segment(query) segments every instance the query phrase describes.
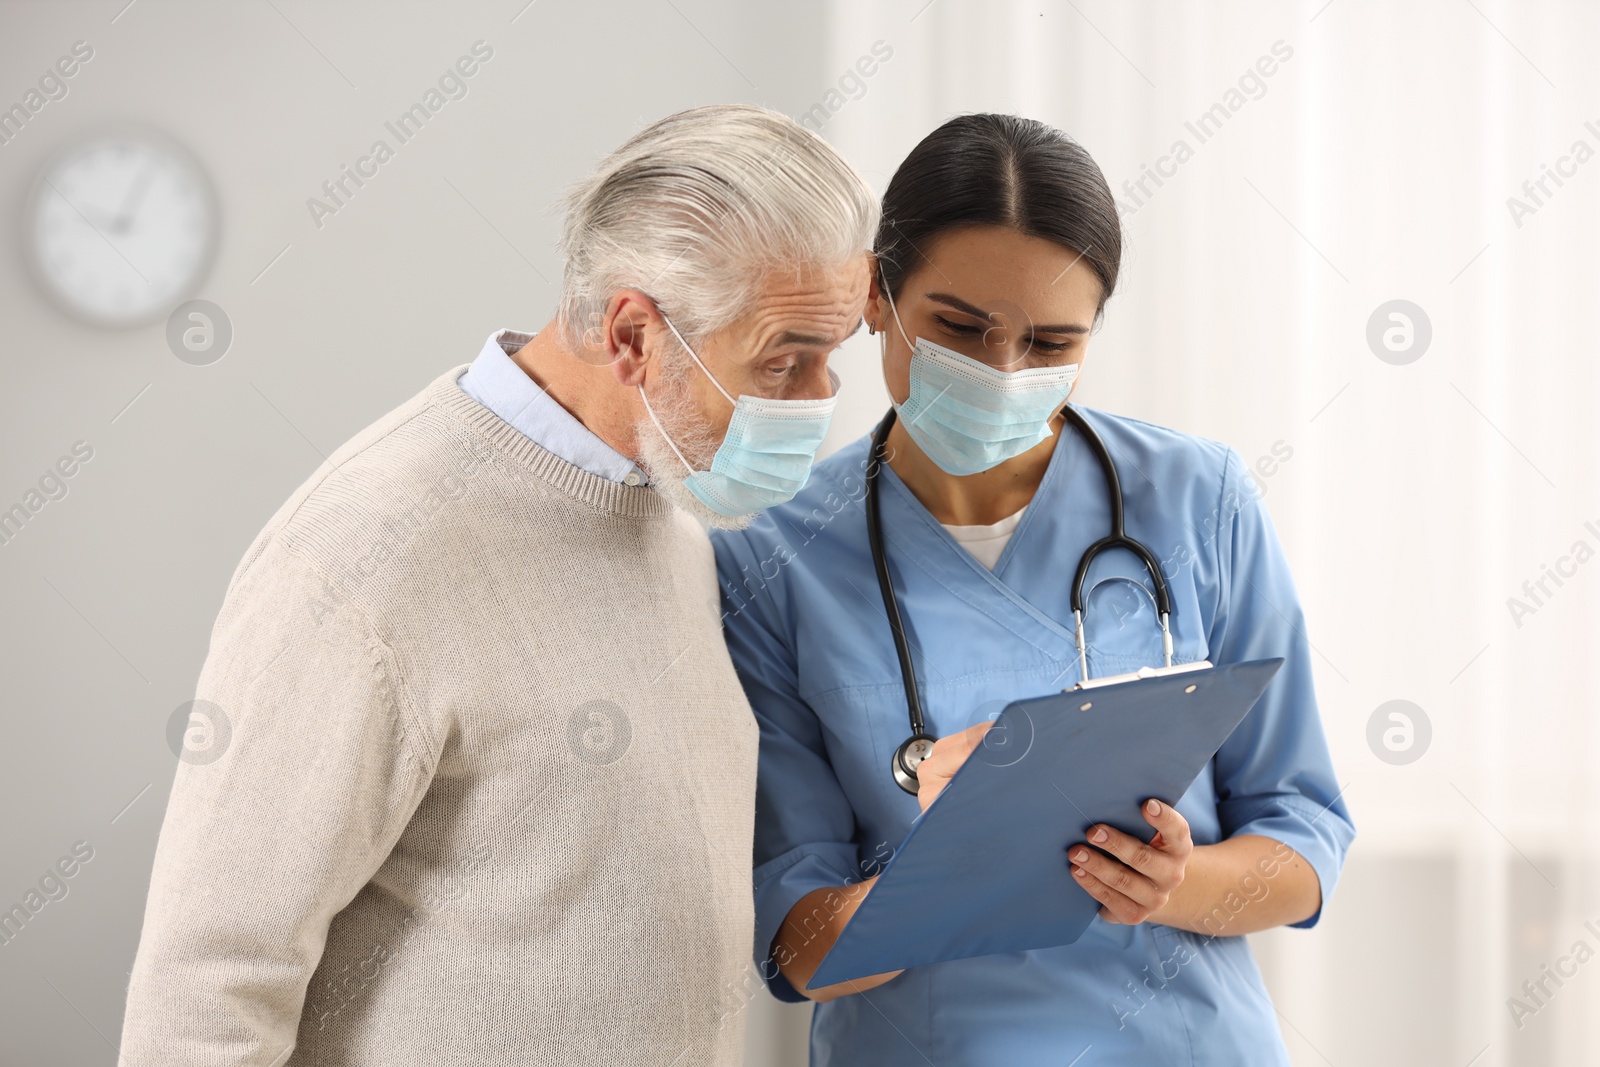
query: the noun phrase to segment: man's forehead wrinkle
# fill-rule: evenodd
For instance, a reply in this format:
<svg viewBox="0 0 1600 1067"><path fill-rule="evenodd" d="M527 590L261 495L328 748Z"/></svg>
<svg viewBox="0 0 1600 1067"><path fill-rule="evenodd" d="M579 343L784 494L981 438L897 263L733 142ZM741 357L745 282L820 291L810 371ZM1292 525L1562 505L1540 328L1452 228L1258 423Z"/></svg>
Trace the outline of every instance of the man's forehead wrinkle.
<svg viewBox="0 0 1600 1067"><path fill-rule="evenodd" d="M754 317L753 327L756 338L764 346L775 341L834 346L852 332L860 317L859 298L841 287L838 291L824 293L813 290L805 292L769 293L761 300ZM830 328L825 334L817 332L819 324L827 324Z"/></svg>

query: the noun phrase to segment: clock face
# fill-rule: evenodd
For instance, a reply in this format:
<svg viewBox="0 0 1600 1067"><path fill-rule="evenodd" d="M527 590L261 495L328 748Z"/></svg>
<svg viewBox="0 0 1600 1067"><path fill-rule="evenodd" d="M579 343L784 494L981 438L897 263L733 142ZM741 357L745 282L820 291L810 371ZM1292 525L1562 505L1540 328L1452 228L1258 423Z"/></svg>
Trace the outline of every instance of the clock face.
<svg viewBox="0 0 1600 1067"><path fill-rule="evenodd" d="M79 144L55 159L42 176L33 195L27 229L33 266L43 288L66 310L85 321L106 326L128 326L161 318L193 291L209 265L215 242L216 205L209 181L184 150L160 136L142 131L102 135Z"/></svg>

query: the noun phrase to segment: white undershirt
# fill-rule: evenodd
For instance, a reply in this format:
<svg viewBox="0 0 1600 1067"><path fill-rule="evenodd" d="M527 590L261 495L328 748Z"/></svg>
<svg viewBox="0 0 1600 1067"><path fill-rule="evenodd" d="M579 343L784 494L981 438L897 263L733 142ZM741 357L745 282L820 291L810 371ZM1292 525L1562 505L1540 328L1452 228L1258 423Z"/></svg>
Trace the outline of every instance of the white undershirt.
<svg viewBox="0 0 1600 1067"><path fill-rule="evenodd" d="M986 569L993 570L1011 537L1026 511L1026 507L992 525L960 525L942 524L952 537L972 554Z"/></svg>

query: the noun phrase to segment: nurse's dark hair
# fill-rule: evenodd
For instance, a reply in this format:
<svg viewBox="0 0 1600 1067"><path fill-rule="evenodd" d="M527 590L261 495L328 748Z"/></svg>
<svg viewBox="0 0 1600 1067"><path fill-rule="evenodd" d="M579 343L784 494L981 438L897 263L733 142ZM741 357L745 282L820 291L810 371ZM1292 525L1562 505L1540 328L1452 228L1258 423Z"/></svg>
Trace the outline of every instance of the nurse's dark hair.
<svg viewBox="0 0 1600 1067"><path fill-rule="evenodd" d="M923 263L923 253L938 236L964 226L999 225L1056 243L1080 255L1097 276L1102 288L1099 311L1115 289L1121 257L1122 234L1116 204L1101 170L1085 149L1062 131L1039 121L1011 115L983 113L953 117L923 139L898 167L885 194L874 250L890 296L899 297L905 278Z"/></svg>

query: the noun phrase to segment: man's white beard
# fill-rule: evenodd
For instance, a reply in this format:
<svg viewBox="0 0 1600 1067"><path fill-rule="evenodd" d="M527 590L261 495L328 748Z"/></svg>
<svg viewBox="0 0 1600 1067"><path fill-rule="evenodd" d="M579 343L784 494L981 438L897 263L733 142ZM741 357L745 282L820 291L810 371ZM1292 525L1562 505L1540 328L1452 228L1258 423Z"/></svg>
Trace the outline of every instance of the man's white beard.
<svg viewBox="0 0 1600 1067"><path fill-rule="evenodd" d="M709 427L688 389L687 360L678 360L663 376L649 402L661 426L684 457L697 471L709 469L721 441ZM670 502L711 528L735 530L748 527L757 516L757 512L729 518L709 508L692 493L685 483L691 473L646 413L636 424L640 463L649 477L652 487Z"/></svg>

